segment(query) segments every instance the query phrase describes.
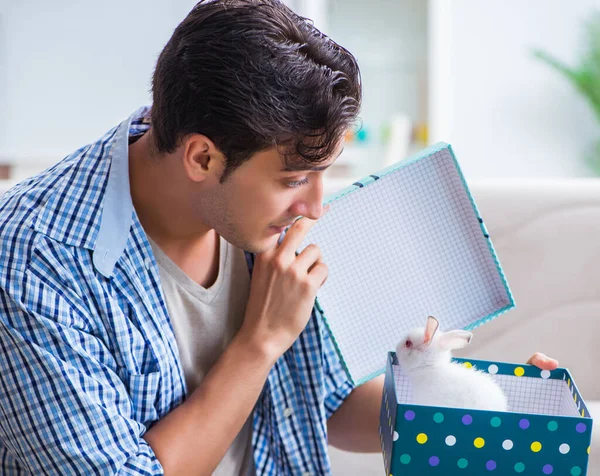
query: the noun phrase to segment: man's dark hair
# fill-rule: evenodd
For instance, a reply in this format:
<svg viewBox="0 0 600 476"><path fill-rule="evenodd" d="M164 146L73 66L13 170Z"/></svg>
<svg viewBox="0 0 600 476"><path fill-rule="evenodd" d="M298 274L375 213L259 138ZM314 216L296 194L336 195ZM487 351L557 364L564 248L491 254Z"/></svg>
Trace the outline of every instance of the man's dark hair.
<svg viewBox="0 0 600 476"><path fill-rule="evenodd" d="M154 144L159 154L173 152L187 134L200 133L211 139L227 159L226 169L221 180L255 153L276 145L284 152L287 163L304 166L317 163L331 157L344 132L356 121L361 101L361 86L359 69L354 56L316 29L311 21L299 16L278 0L204 0L199 2L176 29L158 59L152 82L153 104L151 114Z"/></svg>

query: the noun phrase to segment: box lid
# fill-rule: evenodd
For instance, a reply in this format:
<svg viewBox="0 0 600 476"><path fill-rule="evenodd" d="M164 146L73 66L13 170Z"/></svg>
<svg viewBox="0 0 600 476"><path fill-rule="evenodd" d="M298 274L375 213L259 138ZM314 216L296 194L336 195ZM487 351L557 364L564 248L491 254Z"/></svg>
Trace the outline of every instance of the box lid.
<svg viewBox="0 0 600 476"><path fill-rule="evenodd" d="M361 384L385 371L386 351L394 349L402 334L410 328L423 326L428 314L438 317L444 329L461 328L472 329L514 307L514 301L484 223L473 200L450 145L438 143L417 155L389 167L358 182L327 199L333 208L310 230L299 251L312 242L318 245L329 268L329 278L319 292L317 302L348 374L355 384Z"/></svg>

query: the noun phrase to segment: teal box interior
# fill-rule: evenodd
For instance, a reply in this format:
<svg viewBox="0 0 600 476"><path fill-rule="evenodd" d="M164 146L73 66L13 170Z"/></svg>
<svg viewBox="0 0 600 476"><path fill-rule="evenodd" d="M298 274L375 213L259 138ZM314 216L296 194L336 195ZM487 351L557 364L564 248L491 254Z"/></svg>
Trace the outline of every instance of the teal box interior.
<svg viewBox="0 0 600 476"><path fill-rule="evenodd" d="M540 475L581 476L587 473L593 421L568 370L561 368L551 371L542 371L536 366L454 358L455 362L489 373L508 396L509 412L500 412L417 405L412 403L410 384L397 362L395 352L388 353L380 418L380 434L386 473L393 476L414 475Z"/></svg>

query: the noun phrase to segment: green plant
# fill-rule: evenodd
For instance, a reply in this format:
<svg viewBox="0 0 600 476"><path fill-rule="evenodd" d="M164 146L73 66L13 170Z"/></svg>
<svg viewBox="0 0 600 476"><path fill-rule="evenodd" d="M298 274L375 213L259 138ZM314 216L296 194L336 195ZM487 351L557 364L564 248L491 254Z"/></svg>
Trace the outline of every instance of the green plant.
<svg viewBox="0 0 600 476"><path fill-rule="evenodd" d="M577 67L570 67L552 55L540 50L534 50L534 55L559 72L569 80L584 97L592 108L592 109L600 123L600 11L595 11L586 22L586 41L585 50ZM600 140L593 145L591 152L586 159L596 174L600 176Z"/></svg>

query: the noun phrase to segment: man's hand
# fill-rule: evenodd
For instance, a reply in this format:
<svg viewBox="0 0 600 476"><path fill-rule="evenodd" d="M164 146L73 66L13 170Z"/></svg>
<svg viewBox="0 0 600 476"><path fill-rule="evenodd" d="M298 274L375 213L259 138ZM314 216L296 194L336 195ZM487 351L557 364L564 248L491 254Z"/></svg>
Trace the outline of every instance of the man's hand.
<svg viewBox="0 0 600 476"><path fill-rule="evenodd" d="M296 251L316 221L304 217L299 219L290 227L281 244L257 255L254 267L249 298L244 321L239 333L251 348L272 357L274 361L292 345L309 321L317 292L327 278L328 272L327 266L323 263L320 249L314 244L309 245L297 256Z"/></svg>
<svg viewBox="0 0 600 476"><path fill-rule="evenodd" d="M528 364L536 366L541 369L546 370L553 370L557 368L559 364L557 360L550 358L544 354L539 352L537 352L527 361L527 365Z"/></svg>

